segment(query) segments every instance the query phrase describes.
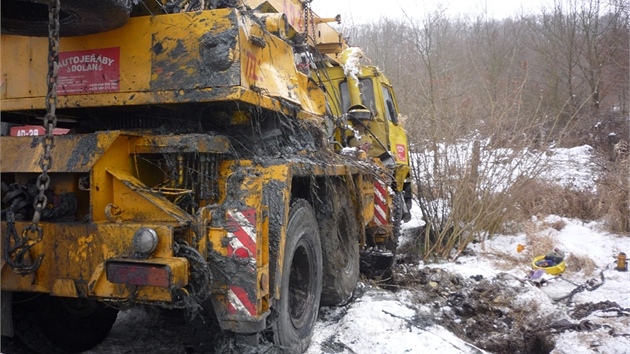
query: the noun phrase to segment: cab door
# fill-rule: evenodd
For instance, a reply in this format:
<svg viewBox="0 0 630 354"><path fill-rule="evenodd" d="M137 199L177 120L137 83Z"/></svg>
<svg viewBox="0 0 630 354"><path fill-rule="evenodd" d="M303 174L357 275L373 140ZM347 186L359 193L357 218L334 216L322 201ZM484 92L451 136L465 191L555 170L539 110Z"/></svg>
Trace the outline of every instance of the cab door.
<svg viewBox="0 0 630 354"><path fill-rule="evenodd" d="M386 85L381 85L384 104L385 116L388 123L390 150L397 164L409 166L408 143L406 133L399 120L399 116L395 100L393 94L392 89Z"/></svg>
<svg viewBox="0 0 630 354"><path fill-rule="evenodd" d="M410 183L408 179L411 171L409 158L408 141L406 133L401 123L392 87L382 83L381 87L383 99L385 115L388 125L388 136L390 151L396 163L395 173L396 189L399 193L405 191L405 201L408 210L411 206Z"/></svg>

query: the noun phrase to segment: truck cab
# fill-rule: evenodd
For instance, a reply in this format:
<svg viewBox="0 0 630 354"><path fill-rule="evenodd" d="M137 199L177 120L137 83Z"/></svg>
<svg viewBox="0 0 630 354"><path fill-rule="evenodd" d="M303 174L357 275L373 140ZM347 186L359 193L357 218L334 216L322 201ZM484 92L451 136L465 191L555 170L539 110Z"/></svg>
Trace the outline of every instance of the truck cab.
<svg viewBox="0 0 630 354"><path fill-rule="evenodd" d="M403 214L408 216L411 205L411 195L410 166L407 135L401 120L393 86L389 81L384 73L374 66L362 65L358 67L356 79L346 76L343 65L325 68L325 74L317 77L325 76L327 80L323 82L326 89L327 100L330 104L330 114L345 121L341 128L334 133L340 145L363 148L370 157L377 159L391 170L394 176L393 189L401 194L405 202ZM352 111L358 107L368 112L360 117L353 117ZM357 85L359 98L353 102L351 85Z"/></svg>

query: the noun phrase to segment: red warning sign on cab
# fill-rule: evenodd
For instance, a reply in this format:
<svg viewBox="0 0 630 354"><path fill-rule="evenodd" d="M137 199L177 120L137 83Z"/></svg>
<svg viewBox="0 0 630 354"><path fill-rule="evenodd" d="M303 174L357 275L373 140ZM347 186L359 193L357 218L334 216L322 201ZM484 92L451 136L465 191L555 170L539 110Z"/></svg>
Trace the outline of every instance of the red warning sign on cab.
<svg viewBox="0 0 630 354"><path fill-rule="evenodd" d="M396 147L397 156L399 161L407 162L407 155L406 148L404 144L397 144Z"/></svg>
<svg viewBox="0 0 630 354"><path fill-rule="evenodd" d="M60 94L68 95L73 94L84 94L114 92L119 91L120 74L120 48L115 47L111 48L105 48L63 52L59 53L59 59L60 67L58 75L58 90Z"/></svg>

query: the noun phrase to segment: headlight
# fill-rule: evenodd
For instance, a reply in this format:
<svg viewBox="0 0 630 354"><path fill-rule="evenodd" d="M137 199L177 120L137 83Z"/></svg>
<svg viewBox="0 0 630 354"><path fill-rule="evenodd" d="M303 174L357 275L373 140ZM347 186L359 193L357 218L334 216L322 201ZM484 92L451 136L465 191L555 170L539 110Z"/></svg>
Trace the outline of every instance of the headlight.
<svg viewBox="0 0 630 354"><path fill-rule="evenodd" d="M136 252L143 255L148 255L152 253L157 248L158 242L158 237L156 231L150 228L141 228L135 232L132 241L133 247Z"/></svg>

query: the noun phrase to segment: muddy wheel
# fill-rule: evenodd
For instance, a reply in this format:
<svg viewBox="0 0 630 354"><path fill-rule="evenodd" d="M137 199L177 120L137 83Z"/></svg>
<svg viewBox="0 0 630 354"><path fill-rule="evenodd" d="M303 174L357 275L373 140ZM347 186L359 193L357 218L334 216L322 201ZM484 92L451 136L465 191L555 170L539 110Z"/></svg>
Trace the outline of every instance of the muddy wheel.
<svg viewBox="0 0 630 354"><path fill-rule="evenodd" d="M77 36L103 32L117 28L125 24L129 17L134 3L130 0L102 0L96 1L74 0L63 0L60 5L60 36ZM33 36L48 36L48 0L14 0L2 2L2 17L1 15L2 33Z"/></svg>
<svg viewBox="0 0 630 354"><path fill-rule="evenodd" d="M406 202L402 194L398 194L393 197L392 223L392 233L391 237L387 240L386 244L386 248L391 251L396 255L399 242L400 238L402 234L402 224L404 216L403 206Z"/></svg>
<svg viewBox="0 0 630 354"><path fill-rule="evenodd" d="M411 219L411 213L413 197L412 186L411 182L405 182L403 186L403 197L407 212L402 215L402 220L405 222L409 222Z"/></svg>
<svg viewBox="0 0 630 354"><path fill-rule="evenodd" d="M399 240L402 234L403 206L404 200L401 194L393 196L392 223L392 231L390 237L386 239L385 245L386 249L391 253L391 259L388 266L384 269L383 273L379 275L379 278L387 283L392 283L394 280L393 266L394 266L397 253L397 249L399 244Z"/></svg>
<svg viewBox="0 0 630 354"><path fill-rule="evenodd" d="M48 353L81 352L89 349L100 343L107 335L111 329L116 319L118 311L92 300L56 297L45 295L20 294L14 294L14 300L13 313L15 332L19 339L35 351L39 353Z"/></svg>
<svg viewBox="0 0 630 354"><path fill-rule="evenodd" d="M311 206L304 200L297 200L292 203L287 227L284 258L282 269L280 298L276 304L277 317L273 324L274 340L275 344L292 352L302 353L309 346L318 311L322 285L322 254L317 222Z"/></svg>
<svg viewBox="0 0 630 354"><path fill-rule="evenodd" d="M323 238L322 243L323 265L322 294L321 305L338 305L348 300L356 287L360 271L359 248L359 228L356 216L355 207L344 184L336 183L334 192L329 194L332 204L332 215L323 214L320 218L320 234Z"/></svg>

